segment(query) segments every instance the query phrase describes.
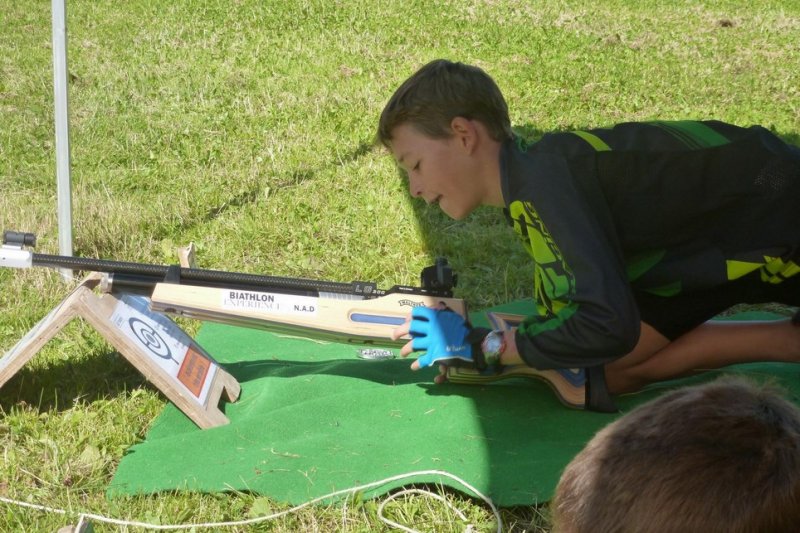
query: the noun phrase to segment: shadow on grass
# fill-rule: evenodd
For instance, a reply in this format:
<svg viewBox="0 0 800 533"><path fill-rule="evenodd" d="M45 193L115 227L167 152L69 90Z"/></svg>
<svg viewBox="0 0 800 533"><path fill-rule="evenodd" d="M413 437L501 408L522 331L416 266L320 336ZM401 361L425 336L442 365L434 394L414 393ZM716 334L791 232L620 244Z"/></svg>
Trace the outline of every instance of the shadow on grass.
<svg viewBox="0 0 800 533"><path fill-rule="evenodd" d="M253 187L232 196L220 205L208 210L201 219L200 223L206 223L215 219L232 208L240 208L256 202L258 198L263 197L265 184L258 184ZM332 166L343 166L357 160L371 151L375 147L372 141L362 141L356 148L342 155L337 154L335 158L330 163L325 165L325 168ZM320 169L297 169L281 181L269 185L273 189L280 189L284 187L297 185L303 182L315 179Z"/></svg>
<svg viewBox="0 0 800 533"><path fill-rule="evenodd" d="M323 374L360 379L387 385L425 384L429 381L426 375L408 370L411 360L400 359L394 360L372 361L350 358L308 362L276 359L270 360L234 362L224 364L225 369L241 383L268 377L283 378L294 378L302 376ZM369 369L368 373L365 368Z"/></svg>
<svg viewBox="0 0 800 533"><path fill-rule="evenodd" d="M31 361L18 371L0 390L0 407L6 412L15 405L24 404L36 406L42 412L52 411L61 412L69 410L77 399L89 403L126 393L147 383L143 376L123 357L116 352L109 350L103 352L81 357L79 361L61 360L44 367L31 367Z"/></svg>

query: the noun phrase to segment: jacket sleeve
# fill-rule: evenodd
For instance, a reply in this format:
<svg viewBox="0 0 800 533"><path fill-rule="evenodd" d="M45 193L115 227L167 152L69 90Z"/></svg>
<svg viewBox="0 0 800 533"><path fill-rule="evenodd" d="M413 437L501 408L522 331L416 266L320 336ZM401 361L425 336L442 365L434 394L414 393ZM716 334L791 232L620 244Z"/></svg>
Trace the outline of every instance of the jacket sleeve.
<svg viewBox="0 0 800 533"><path fill-rule="evenodd" d="M527 364L539 369L585 367L607 363L630 352L637 343L640 332L640 320L610 219L603 210L600 191L587 191L586 184L574 179L566 162L559 155L536 154L537 180L526 182L525 189L518 191L508 208L510 218L534 261L534 293L538 314L526 318L517 330L516 341L519 354Z"/></svg>

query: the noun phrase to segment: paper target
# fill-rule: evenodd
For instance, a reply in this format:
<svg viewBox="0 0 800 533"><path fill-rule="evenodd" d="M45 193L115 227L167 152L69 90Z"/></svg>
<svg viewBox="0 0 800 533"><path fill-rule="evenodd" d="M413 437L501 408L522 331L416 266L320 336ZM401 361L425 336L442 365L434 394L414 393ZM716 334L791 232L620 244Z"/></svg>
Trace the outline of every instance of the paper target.
<svg viewBox="0 0 800 533"><path fill-rule="evenodd" d="M153 327L145 322L135 317L129 318L129 326L131 330L142 345L155 355L163 359L170 359L179 364L173 357L168 345Z"/></svg>

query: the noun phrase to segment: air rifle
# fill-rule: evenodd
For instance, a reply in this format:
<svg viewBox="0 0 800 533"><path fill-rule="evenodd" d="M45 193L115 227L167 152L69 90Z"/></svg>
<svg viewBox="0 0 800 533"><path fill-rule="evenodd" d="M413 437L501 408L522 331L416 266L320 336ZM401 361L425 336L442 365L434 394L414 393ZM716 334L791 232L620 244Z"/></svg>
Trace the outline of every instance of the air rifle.
<svg viewBox="0 0 800 533"><path fill-rule="evenodd" d="M442 303L466 317L465 301L453 297L452 289L458 281L444 257L437 259L435 265L422 269L420 287L396 285L388 289L379 289L375 283L355 281L350 283L334 282L202 269L34 253L26 249L35 247L37 237L30 233L5 231L0 249L0 266L17 268L44 267L103 273L101 287L104 292L145 294L150 297L150 310L202 320L324 339L382 346L396 346L406 342L407 338L394 341L390 337L394 328L403 323L414 306L432 306Z"/></svg>

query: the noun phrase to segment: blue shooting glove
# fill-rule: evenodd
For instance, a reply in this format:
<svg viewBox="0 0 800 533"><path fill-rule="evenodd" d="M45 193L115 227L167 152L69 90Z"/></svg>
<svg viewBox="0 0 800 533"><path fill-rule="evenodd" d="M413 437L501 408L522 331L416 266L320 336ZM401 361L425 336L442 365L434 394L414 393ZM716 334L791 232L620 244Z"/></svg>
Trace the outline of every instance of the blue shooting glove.
<svg viewBox="0 0 800 533"><path fill-rule="evenodd" d="M412 350L426 352L417 359L420 368L428 367L438 363L454 366L473 366L481 371L487 366L479 344L489 331L482 328L472 328L464 318L450 309L437 309L426 307L417 307L412 310L412 318L409 329L409 333L412 338Z"/></svg>

